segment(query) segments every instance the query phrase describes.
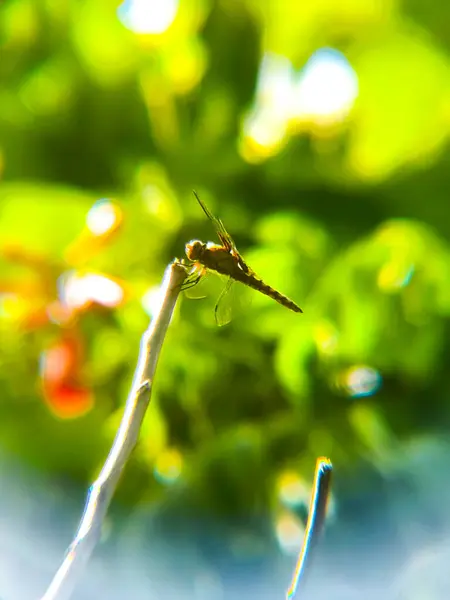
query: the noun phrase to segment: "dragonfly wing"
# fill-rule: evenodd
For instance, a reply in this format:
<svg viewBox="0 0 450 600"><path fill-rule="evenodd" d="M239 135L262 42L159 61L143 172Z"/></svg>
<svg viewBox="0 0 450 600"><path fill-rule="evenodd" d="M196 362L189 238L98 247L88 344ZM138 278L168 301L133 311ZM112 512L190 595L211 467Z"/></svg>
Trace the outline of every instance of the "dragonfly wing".
<svg viewBox="0 0 450 600"><path fill-rule="evenodd" d="M211 213L207 207L200 199L195 190L194 193L195 197L206 215L212 222L215 228L217 234L224 247L229 251L233 251L238 254L236 247L233 240L230 235L225 228L222 221Z"/></svg>
<svg viewBox="0 0 450 600"><path fill-rule="evenodd" d="M234 282L232 278L229 278L217 301L215 308L215 318L217 326L222 326L227 324L231 321L232 317L232 305L230 292L233 286Z"/></svg>
<svg viewBox="0 0 450 600"><path fill-rule="evenodd" d="M210 286L211 280L210 273L205 270L197 277L190 276L193 278L182 288L187 298L192 299L202 299L209 296L211 293Z"/></svg>
<svg viewBox="0 0 450 600"><path fill-rule="evenodd" d="M220 295L216 304L215 313L216 324L219 326L225 325L237 316L244 312L248 308L252 301L253 297L253 290L237 282L230 277Z"/></svg>

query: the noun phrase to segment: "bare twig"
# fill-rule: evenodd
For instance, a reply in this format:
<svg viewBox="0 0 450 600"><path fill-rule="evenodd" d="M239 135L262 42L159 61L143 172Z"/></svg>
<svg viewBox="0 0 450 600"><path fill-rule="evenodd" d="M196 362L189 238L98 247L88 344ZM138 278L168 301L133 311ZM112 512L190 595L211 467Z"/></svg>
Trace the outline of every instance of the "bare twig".
<svg viewBox="0 0 450 600"><path fill-rule="evenodd" d="M121 473L137 441L144 416L149 403L155 370L164 338L182 285L187 275L185 268L177 259L167 268L161 290L161 300L158 309L147 330L142 336L139 356L132 386L126 404L122 419L112 447L105 463L98 477L89 490L84 512L76 535L68 550L63 562L41 600L65 600L69 598L80 576L100 537L102 524Z"/></svg>
<svg viewBox="0 0 450 600"><path fill-rule="evenodd" d="M314 488L310 504L310 508L303 543L300 551L292 581L286 595L286 600L293 600L299 588L299 583L304 587L307 572L311 563L312 557L325 520L327 503L330 489L332 465L329 459L321 457L317 460L314 481Z"/></svg>

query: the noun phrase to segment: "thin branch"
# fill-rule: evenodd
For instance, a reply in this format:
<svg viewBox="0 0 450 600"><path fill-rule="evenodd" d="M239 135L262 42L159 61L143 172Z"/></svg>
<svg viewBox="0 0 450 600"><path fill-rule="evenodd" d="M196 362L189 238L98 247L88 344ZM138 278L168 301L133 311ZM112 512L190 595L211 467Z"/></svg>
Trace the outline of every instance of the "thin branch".
<svg viewBox="0 0 450 600"><path fill-rule="evenodd" d="M309 570L316 545L325 521L327 503L329 495L330 489L332 469L332 465L329 459L321 457L317 460L314 481L314 485L303 543L299 555L291 584L286 595L286 600L293 600L300 587L304 587L306 578L306 574Z"/></svg>
<svg viewBox="0 0 450 600"><path fill-rule="evenodd" d="M142 336L138 361L131 389L117 434L107 459L97 479L92 485L88 493L84 512L76 535L67 552L63 562L41 600L65 600L69 598L82 573L84 568L100 538L102 524L121 473L138 439L140 430L150 398L154 376L163 341L182 285L187 275L187 271L177 259L167 268L161 290L161 301L149 327Z"/></svg>

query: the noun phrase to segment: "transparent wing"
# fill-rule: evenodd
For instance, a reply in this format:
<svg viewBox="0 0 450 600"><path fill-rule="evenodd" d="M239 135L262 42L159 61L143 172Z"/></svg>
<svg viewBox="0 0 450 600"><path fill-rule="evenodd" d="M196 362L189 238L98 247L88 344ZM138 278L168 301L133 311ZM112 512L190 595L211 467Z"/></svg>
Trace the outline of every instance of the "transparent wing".
<svg viewBox="0 0 450 600"><path fill-rule="evenodd" d="M233 310L232 305L230 292L232 288L234 283L233 279L229 278L217 301L215 308L215 318L217 326L222 326L228 324L231 320L233 315L232 314Z"/></svg>
<svg viewBox="0 0 450 600"><path fill-rule="evenodd" d="M223 326L227 324L238 315L247 309L251 302L253 297L252 290L230 278L229 278L217 301L215 309L215 318L217 326Z"/></svg>
<svg viewBox="0 0 450 600"><path fill-rule="evenodd" d="M184 292L186 297L190 299L202 299L207 297L214 293L214 286L211 292L211 281L215 277L211 277L211 273L205 270L196 276L194 275L190 276L186 283L184 284L182 289Z"/></svg>
<svg viewBox="0 0 450 600"><path fill-rule="evenodd" d="M214 308L215 321L218 326L223 326L227 324L251 304L252 299L254 295L254 291L234 280L205 270L201 274L198 278L192 277L183 288L186 297L190 299L211 299L218 298ZM212 310L212 304L210 308Z"/></svg>
<svg viewBox="0 0 450 600"><path fill-rule="evenodd" d="M213 215L206 206L200 199L197 193L193 191L195 197L206 215L212 222L218 236L224 247L229 251L234 251L237 253L236 247L232 238L225 228L222 221L218 218Z"/></svg>
<svg viewBox="0 0 450 600"><path fill-rule="evenodd" d="M241 269L245 272L249 272L250 270L248 266L240 254L231 236L227 231L221 220L213 215L206 206L200 199L195 190L193 192L195 197L206 215L211 221L221 242L225 249L232 253L238 260Z"/></svg>

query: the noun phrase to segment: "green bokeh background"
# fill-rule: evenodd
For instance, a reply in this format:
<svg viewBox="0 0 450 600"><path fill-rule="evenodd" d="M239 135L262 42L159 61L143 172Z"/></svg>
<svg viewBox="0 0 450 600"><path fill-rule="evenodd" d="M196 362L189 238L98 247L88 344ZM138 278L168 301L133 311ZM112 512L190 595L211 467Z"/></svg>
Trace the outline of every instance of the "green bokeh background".
<svg viewBox="0 0 450 600"><path fill-rule="evenodd" d="M249 264L269 283L301 304L305 314L297 315L252 291L253 303L226 328L215 327L212 297L199 301L180 299L159 363L152 401L139 444L121 483L119 497L124 504L189 501L197 511L217 516L265 514L274 519L281 509L280 484L287 472L309 485L317 456L330 456L339 475L351 479L362 465L386 477L412 444L445 436L450 422L448 316L450 312L450 159L449 8L416 0L368 2L244 0L180 0L174 21L159 34L137 34L120 23L116 1L5 0L0 6L0 447L25 463L83 484L90 482L105 458L119 423L137 356L140 336L149 321L141 299L161 281L167 262L182 254L189 238L213 239L214 232L190 193L194 187L214 212L220 215ZM314 51L330 47L346 56L357 77L359 94L345 118L324 123L312 118L288 122L284 113L272 115L287 127L277 144L258 144L246 130L246 119L264 100L258 94L263 56L284 57L298 78ZM42 356L68 336L83 348L70 383L92 393L92 409L63 419L42 390ZM75 269L116 278L126 291L124 303L112 308L90 306L66 323L47 317L58 296L60 276ZM86 215L99 198L108 198L121 216L120 228L98 248L86 232ZM379 378L382 386L358 397L352 385L367 373ZM173 481L164 471L164 464L179 473ZM36 310L43 316L37 325L32 318Z"/></svg>

